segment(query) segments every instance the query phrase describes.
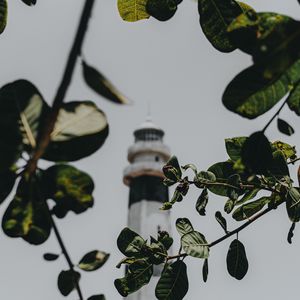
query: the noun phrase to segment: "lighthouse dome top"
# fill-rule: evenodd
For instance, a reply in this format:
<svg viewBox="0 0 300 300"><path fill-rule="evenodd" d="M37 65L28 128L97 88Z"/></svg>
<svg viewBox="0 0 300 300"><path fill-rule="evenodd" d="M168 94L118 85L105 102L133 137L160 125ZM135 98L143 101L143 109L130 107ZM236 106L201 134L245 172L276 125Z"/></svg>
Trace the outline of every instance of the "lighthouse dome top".
<svg viewBox="0 0 300 300"><path fill-rule="evenodd" d="M150 116L148 116L146 120L134 131L135 140L138 141L149 141L162 140L162 139L164 135L164 131L158 126L153 122Z"/></svg>

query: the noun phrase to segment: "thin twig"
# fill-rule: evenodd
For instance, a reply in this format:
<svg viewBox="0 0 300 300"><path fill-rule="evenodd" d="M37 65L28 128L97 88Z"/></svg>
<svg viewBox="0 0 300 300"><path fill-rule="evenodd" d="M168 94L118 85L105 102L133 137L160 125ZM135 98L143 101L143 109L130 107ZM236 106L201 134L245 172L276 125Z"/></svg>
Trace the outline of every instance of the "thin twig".
<svg viewBox="0 0 300 300"><path fill-rule="evenodd" d="M262 131L263 132L267 131L266 130L276 117L277 116L278 116L283 108L287 102L288 98L283 102L283 103L278 110L273 116L270 120L265 126Z"/></svg>
<svg viewBox="0 0 300 300"><path fill-rule="evenodd" d="M59 110L64 100L66 93L71 82L77 60L77 59L81 54L81 50L86 32L88 27L88 23L91 15L95 0L86 0L83 10L78 28L74 42L70 52L63 76L63 77L54 99L51 111L47 117L44 124L45 124L41 131L40 137L38 140L37 146L34 153L27 166L26 171L31 176L36 170L38 161L42 156L45 152L51 138L51 134L53 130L58 116Z"/></svg>
<svg viewBox="0 0 300 300"><path fill-rule="evenodd" d="M293 164L298 161L300 160L300 157L296 158L288 162L287 164Z"/></svg>

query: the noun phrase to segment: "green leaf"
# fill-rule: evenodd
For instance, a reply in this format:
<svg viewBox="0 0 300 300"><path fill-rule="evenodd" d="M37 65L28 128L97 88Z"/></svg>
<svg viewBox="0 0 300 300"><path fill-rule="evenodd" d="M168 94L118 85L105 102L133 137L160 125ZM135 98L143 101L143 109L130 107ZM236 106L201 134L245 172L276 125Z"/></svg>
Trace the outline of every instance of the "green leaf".
<svg viewBox="0 0 300 300"><path fill-rule="evenodd" d="M290 175L288 166L284 155L282 151L278 150L273 152L273 159L271 164L269 168L270 173L274 176L279 179L285 176L289 176Z"/></svg>
<svg viewBox="0 0 300 300"><path fill-rule="evenodd" d="M174 182L174 183L180 180L182 175L182 173L178 160L176 156L172 156L168 161L163 167L163 172L166 178Z"/></svg>
<svg viewBox="0 0 300 300"><path fill-rule="evenodd" d="M300 194L299 189L293 187L288 191L286 199L286 207L288 214L289 217L292 222L299 222L300 220Z"/></svg>
<svg viewBox="0 0 300 300"><path fill-rule="evenodd" d="M209 199L208 197L208 193L207 188L204 188L201 193L197 200L196 205L196 209L198 213L202 216L204 216L206 215L206 211L205 209L207 205Z"/></svg>
<svg viewBox="0 0 300 300"><path fill-rule="evenodd" d="M147 0L118 0L118 7L119 13L123 20L126 21L130 22L134 22L145 19L147 19L151 16L147 13L146 8Z"/></svg>
<svg viewBox="0 0 300 300"><path fill-rule="evenodd" d="M227 222L226 220L222 215L220 211L218 211L215 213L215 217L218 222L225 232L226 234L228 233L227 226Z"/></svg>
<svg viewBox="0 0 300 300"><path fill-rule="evenodd" d="M235 239L230 245L226 260L227 264L227 269L230 275L238 280L241 280L246 274L248 270L248 262L244 246L239 240Z"/></svg>
<svg viewBox="0 0 300 300"><path fill-rule="evenodd" d="M107 253L102 251L101 251L96 250L92 251L83 256L78 265L79 268L85 271L93 271L98 269L104 265L108 259L110 255L110 254Z"/></svg>
<svg viewBox="0 0 300 300"><path fill-rule="evenodd" d="M148 244L146 248L144 251L148 258L149 258L149 262L153 264L158 265L162 263L164 263L168 253L166 249L162 243L155 239L151 236L150 244L148 247Z"/></svg>
<svg viewBox="0 0 300 300"><path fill-rule="evenodd" d="M293 135L295 131L294 131L293 127L288 124L287 122L282 119L278 118L277 121L277 125L280 132L289 136Z"/></svg>
<svg viewBox="0 0 300 300"><path fill-rule="evenodd" d="M34 5L36 4L36 0L21 0L21 1L29 6Z"/></svg>
<svg viewBox="0 0 300 300"><path fill-rule="evenodd" d="M203 281L206 282L207 282L208 275L209 271L208 266L208 259L205 259L203 265L202 271Z"/></svg>
<svg viewBox="0 0 300 300"><path fill-rule="evenodd" d="M102 294L98 295L94 295L88 298L87 300L106 300L105 296Z"/></svg>
<svg viewBox="0 0 300 300"><path fill-rule="evenodd" d="M164 231L160 231L158 232L158 236L157 240L164 245L165 249L168 250L169 250L173 243L173 239L169 234L168 232Z"/></svg>
<svg viewBox="0 0 300 300"><path fill-rule="evenodd" d="M280 150L283 153L286 160L288 159L292 159L296 158L296 151L295 146L292 146L286 143L284 143L280 141L276 141L271 144L272 150L274 153L276 150Z"/></svg>
<svg viewBox="0 0 300 300"><path fill-rule="evenodd" d="M184 262L179 260L172 264L166 265L158 282L155 289L155 295L158 300L182 300L185 296L188 290L189 286L187 274L187 268Z"/></svg>
<svg viewBox="0 0 300 300"><path fill-rule="evenodd" d="M173 17L177 10L177 1L179 0L148 0L146 4L146 10L148 14L160 21L166 21Z"/></svg>
<svg viewBox="0 0 300 300"><path fill-rule="evenodd" d="M209 171L200 171L199 174L198 172L194 178L194 182L196 187L200 188L204 188L208 183L214 182L216 181L216 177L214 173Z"/></svg>
<svg viewBox="0 0 300 300"><path fill-rule="evenodd" d="M298 60L279 74L275 76L270 76L266 74L266 69L264 65L254 65L241 72L232 80L226 88L222 98L223 103L227 109L249 119L253 119L263 114L269 110L288 93L292 85L300 80L300 72L298 72L300 65L300 60Z"/></svg>
<svg viewBox="0 0 300 300"><path fill-rule="evenodd" d="M211 166L208 170L209 171L213 173L214 173L217 182L223 183L227 183L228 182L228 178L233 175L237 173L236 172L233 168L233 163L228 161L227 162L223 162L217 163ZM215 194L222 196L228 196L229 189L228 187L220 186L209 186L208 189Z"/></svg>
<svg viewBox="0 0 300 300"><path fill-rule="evenodd" d="M287 240L289 244L292 244L292 239L294 235L294 230L296 225L297 224L293 222L289 230Z"/></svg>
<svg viewBox="0 0 300 300"><path fill-rule="evenodd" d="M83 74L85 81L89 87L93 90L98 94L111 101L118 104L128 104L130 103L128 99L118 91L118 90L106 77L97 70L94 68L90 66L84 61L82 61L83 70Z"/></svg>
<svg viewBox="0 0 300 300"><path fill-rule="evenodd" d="M60 218L64 217L68 211L72 211L78 214L83 212L93 206L94 200L92 195L94 188L94 184L92 178L87 174L70 165L58 164L47 169L43 174L43 182L45 191L47 191L47 197L54 200L56 204L53 209L53 213Z"/></svg>
<svg viewBox="0 0 300 300"><path fill-rule="evenodd" d="M194 231L193 227L190 221L186 218L178 218L176 221L176 228L181 237L182 236L187 233Z"/></svg>
<svg viewBox="0 0 300 300"><path fill-rule="evenodd" d="M0 172L0 205L5 200L12 190L14 186L16 179L17 176L13 170L6 170L8 171L4 171Z"/></svg>
<svg viewBox="0 0 300 300"><path fill-rule="evenodd" d="M60 255L51 253L45 253L43 256L44 260L49 261L54 261L58 259Z"/></svg>
<svg viewBox="0 0 300 300"><path fill-rule="evenodd" d="M300 82L298 82L293 88L290 93L287 100L287 103L290 109L295 112L299 117L300 115Z"/></svg>
<svg viewBox="0 0 300 300"><path fill-rule="evenodd" d="M209 254L209 249L208 244L204 236L200 233L196 231L191 231L191 232L184 234L181 238L181 243L182 247L186 254L198 258L208 258Z"/></svg>
<svg viewBox="0 0 300 300"><path fill-rule="evenodd" d="M189 169L191 169L194 173L196 177L197 173L197 167L193 164L188 164L184 166L182 166L183 171L184 170L185 171Z"/></svg>
<svg viewBox="0 0 300 300"><path fill-rule="evenodd" d="M121 231L121 232L118 237L117 242L118 249L126 256L129 257L139 257L140 253L146 242L143 238L133 231L127 227Z"/></svg>
<svg viewBox="0 0 300 300"><path fill-rule="evenodd" d="M71 102L63 104L59 112L57 121L54 129L51 135L51 141L43 158L52 161L74 161L89 156L100 148L106 140L109 131L106 116L94 103L87 101L83 101L79 102Z"/></svg>
<svg viewBox="0 0 300 300"><path fill-rule="evenodd" d="M226 202L224 206L224 210L227 214L231 213L235 206L236 202L236 200L233 200L229 198Z"/></svg>
<svg viewBox="0 0 300 300"><path fill-rule="evenodd" d="M149 263L146 259L141 259L137 260L133 263L129 265L126 275L122 278L114 280L114 284L119 293L124 297L126 297L130 294L138 290L144 286L144 285L148 284L152 276L153 272L153 265Z"/></svg>
<svg viewBox="0 0 300 300"><path fill-rule="evenodd" d="M232 216L236 221L240 221L245 220L249 218L258 212L267 204L271 201L270 197L263 197L259 199L243 205L238 208L234 211Z"/></svg>
<svg viewBox="0 0 300 300"><path fill-rule="evenodd" d="M242 148L246 140L246 137L235 137L233 138L229 138L225 139L225 144L227 153L232 161L234 161L234 162L238 161L241 157Z"/></svg>
<svg viewBox="0 0 300 300"><path fill-rule="evenodd" d="M227 32L227 28L234 19L242 13L244 13L242 9L236 1L232 0L198 0L198 9L200 16L200 24L205 35L212 45L218 50L222 52L230 52L236 49L236 46L231 41Z"/></svg>
<svg viewBox="0 0 300 300"><path fill-rule="evenodd" d="M249 137L247 139L243 146L242 151L242 160L246 167L252 172L256 174L265 174L271 166L273 158L272 151L270 144L263 132L259 131L254 133Z"/></svg>
<svg viewBox="0 0 300 300"><path fill-rule="evenodd" d="M2 219L2 227L6 235L14 238L21 237L30 244L37 245L44 243L49 238L51 227L50 217L47 209L45 200L40 193L39 189L40 189L39 183L33 178L28 181L23 178L19 183L17 188L16 195L9 205Z"/></svg>
<svg viewBox="0 0 300 300"><path fill-rule="evenodd" d="M260 189L256 188L258 189L253 189L246 192L242 198L235 203L235 205L239 205L243 204L248 201L253 199L257 194L260 190Z"/></svg>
<svg viewBox="0 0 300 300"><path fill-rule="evenodd" d="M3 32L6 26L7 22L7 12L8 14L7 0L0 0L0 35Z"/></svg>
<svg viewBox="0 0 300 300"><path fill-rule="evenodd" d="M48 106L37 89L29 82L25 80L18 80L3 86L0 90L0 126L5 129L0 132L1 147L0 152L0 165L1 170L9 169L20 157L22 151L27 150L30 154L33 148L35 148L37 136L42 122L45 118L45 114L50 110Z"/></svg>
<svg viewBox="0 0 300 300"><path fill-rule="evenodd" d="M80 279L80 273L77 272L73 270L70 270L66 271L61 271L58 277L58 281L57 282L59 291L60 291L63 296L67 296L74 290Z"/></svg>

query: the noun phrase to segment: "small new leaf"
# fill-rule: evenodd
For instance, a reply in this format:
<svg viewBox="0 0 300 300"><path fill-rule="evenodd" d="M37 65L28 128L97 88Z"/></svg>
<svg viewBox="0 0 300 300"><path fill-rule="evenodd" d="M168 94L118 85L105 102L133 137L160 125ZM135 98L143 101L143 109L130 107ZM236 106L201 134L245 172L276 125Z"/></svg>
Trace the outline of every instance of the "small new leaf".
<svg viewBox="0 0 300 300"><path fill-rule="evenodd" d="M215 213L215 217L218 222L225 232L226 234L228 233L227 226L227 222L226 220L222 215L220 211L218 211Z"/></svg>
<svg viewBox="0 0 300 300"><path fill-rule="evenodd" d="M43 256L44 260L49 261L54 261L58 259L60 255L51 253L45 253Z"/></svg>

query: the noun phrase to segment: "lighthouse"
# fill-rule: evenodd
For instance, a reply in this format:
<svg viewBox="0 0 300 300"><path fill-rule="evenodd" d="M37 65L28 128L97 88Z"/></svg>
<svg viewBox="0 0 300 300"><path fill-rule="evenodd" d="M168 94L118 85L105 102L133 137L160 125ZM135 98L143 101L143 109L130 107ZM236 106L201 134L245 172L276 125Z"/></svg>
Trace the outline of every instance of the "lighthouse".
<svg viewBox="0 0 300 300"><path fill-rule="evenodd" d="M170 232L171 225L170 222L170 211L160 211L163 203L169 200L168 187L163 184L163 176L162 168L170 157L170 148L163 143L164 131L152 122L149 116L134 132L134 136L135 140L133 145L128 148L128 157L129 165L125 168L123 180L125 185L129 186L128 223L128 227L138 233L144 238L148 240L150 236L156 237L159 230ZM128 300L151 300L155 299L154 293L156 284L160 276L161 268L157 267L154 270L153 276L149 284L137 292L127 297Z"/></svg>

